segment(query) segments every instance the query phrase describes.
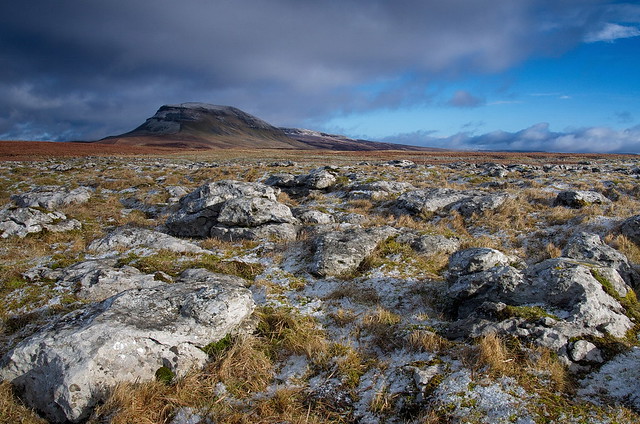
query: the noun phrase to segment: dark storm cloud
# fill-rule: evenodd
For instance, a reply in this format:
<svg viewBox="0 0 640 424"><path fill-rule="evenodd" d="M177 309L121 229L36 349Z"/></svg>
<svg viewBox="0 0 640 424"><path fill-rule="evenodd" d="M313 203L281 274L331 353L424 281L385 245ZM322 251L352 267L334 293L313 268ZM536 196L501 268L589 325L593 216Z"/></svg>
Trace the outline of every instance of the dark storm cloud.
<svg viewBox="0 0 640 424"><path fill-rule="evenodd" d="M388 137L382 141L414 145L418 145L460 150L480 150L499 151L503 150L520 151L575 152L630 153L640 151L640 125L623 130L616 130L605 127L597 127L583 128L567 132L556 132L550 131L548 123L539 123L528 128L517 132L496 131L476 136L464 132L448 137L435 137L432 133L419 131Z"/></svg>
<svg viewBox="0 0 640 424"><path fill-rule="evenodd" d="M441 75L452 79L470 72L496 72L534 55L555 54L580 43L597 22L614 13L596 7L601 1L509 0L396 1L370 0L313 1L293 0L231 0L150 1L116 0L105 1L35 0L4 4L0 20L0 136L16 138L94 138L129 130L165 103L196 101L235 105L278 125L297 125L327 116L378 107L392 107L428 101L427 88L430 79ZM378 84L374 91L363 89Z"/></svg>

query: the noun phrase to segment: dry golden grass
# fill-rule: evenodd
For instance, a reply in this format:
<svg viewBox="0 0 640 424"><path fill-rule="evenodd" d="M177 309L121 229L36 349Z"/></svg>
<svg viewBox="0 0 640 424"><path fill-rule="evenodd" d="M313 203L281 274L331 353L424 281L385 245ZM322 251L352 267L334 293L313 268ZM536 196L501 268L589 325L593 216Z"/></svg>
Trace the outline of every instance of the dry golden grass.
<svg viewBox="0 0 640 424"><path fill-rule="evenodd" d="M490 372L500 375L510 375L514 373L515 367L514 363L515 359L510 353L504 341L494 333L489 334L481 337L477 342L478 354L478 363L488 367Z"/></svg>
<svg viewBox="0 0 640 424"><path fill-rule="evenodd" d="M397 325L402 321L400 316L380 306L378 306L374 311L364 316L361 323L361 328L373 337L372 343L384 351L389 351L403 346L403 341L399 335Z"/></svg>
<svg viewBox="0 0 640 424"><path fill-rule="evenodd" d="M628 238L622 234L616 235L618 236L610 235L606 236L604 241L609 244L616 249L622 252L632 263L636 264L640 264L640 247L634 243Z"/></svg>
<svg viewBox="0 0 640 424"><path fill-rule="evenodd" d="M409 347L415 350L427 352L438 353L442 352L452 346L452 343L438 334L428 330L414 330L407 336L406 341Z"/></svg>
<svg viewBox="0 0 640 424"><path fill-rule="evenodd" d="M304 354L312 361L321 362L326 360L326 353L329 347L329 343L323 330L319 329L314 319L310 317L300 315L293 311L282 308L263 307L256 312L259 318L258 329L258 334L267 340L270 346L270 355L275 356L286 354Z"/></svg>
<svg viewBox="0 0 640 424"><path fill-rule="evenodd" d="M239 338L220 359L211 363L202 372L193 372L169 384L158 381L142 383L121 383L112 390L108 399L96 412L97 419L95 423L102 422L101 417L110 417L110 423L119 424L141 423L146 424L158 424L168 422L174 410L182 406L189 406L200 410L211 411L225 399L216 396L216 386L219 382L223 383L231 395L238 397L244 397L256 392L264 390L272 377L272 363L266 355L259 339L248 336Z"/></svg>
<svg viewBox="0 0 640 424"><path fill-rule="evenodd" d="M561 249L554 244L554 243L551 242L546 245L544 251L545 249L546 256L548 256L548 258L557 258L562 256L562 249Z"/></svg>
<svg viewBox="0 0 640 424"><path fill-rule="evenodd" d="M15 397L10 383L5 381L0 383L0 422L8 424L46 424L46 420L42 419L34 412L22 404L22 403L19 399Z"/></svg>

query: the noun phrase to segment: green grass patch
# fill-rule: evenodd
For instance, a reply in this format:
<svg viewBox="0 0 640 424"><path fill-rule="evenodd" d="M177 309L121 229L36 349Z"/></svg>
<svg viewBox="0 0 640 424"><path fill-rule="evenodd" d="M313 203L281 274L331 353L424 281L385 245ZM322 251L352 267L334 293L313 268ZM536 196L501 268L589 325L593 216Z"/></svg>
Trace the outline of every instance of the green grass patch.
<svg viewBox="0 0 640 424"><path fill-rule="evenodd" d="M547 317L551 318L555 320L560 320L557 316L549 313L542 308L538 306L516 306L508 305L498 314L500 319L505 319L513 317L517 317L522 318L528 321L536 321L542 318Z"/></svg>
<svg viewBox="0 0 640 424"><path fill-rule="evenodd" d="M119 266L129 265L135 267L144 273L153 274L160 271L175 277L179 275L184 270L192 268L203 268L213 272L225 274L234 275L252 281L260 274L264 271L264 266L257 264L225 260L216 255L191 255L162 250L155 254L147 256L140 256L132 254L122 258L117 262Z"/></svg>

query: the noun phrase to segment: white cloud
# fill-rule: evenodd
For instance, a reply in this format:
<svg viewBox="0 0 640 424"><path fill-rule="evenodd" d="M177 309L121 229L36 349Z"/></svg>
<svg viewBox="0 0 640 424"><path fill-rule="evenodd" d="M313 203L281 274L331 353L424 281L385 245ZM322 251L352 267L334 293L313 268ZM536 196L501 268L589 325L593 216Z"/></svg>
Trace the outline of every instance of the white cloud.
<svg viewBox="0 0 640 424"><path fill-rule="evenodd" d="M606 127L596 127L584 128L569 132L551 132L548 123L539 123L528 128L514 133L497 131L477 136L473 136L468 133L461 133L448 137L434 137L431 133L422 131L387 137L383 141L405 144L466 150L515 151L537 151L586 153L590 152L607 153L640 153L640 125L623 130L616 130Z"/></svg>
<svg viewBox="0 0 640 424"><path fill-rule="evenodd" d="M605 42L612 42L618 39L629 38L640 36L640 29L634 26L625 26L612 23L606 23L603 27L596 31L586 34L585 41L589 43L604 41Z"/></svg>

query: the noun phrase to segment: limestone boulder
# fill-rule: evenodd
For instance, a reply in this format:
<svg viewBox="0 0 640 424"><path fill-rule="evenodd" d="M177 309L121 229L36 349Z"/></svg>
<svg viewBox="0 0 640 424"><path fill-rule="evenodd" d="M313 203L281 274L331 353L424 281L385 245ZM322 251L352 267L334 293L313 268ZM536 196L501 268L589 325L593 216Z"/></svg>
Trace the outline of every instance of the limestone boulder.
<svg viewBox="0 0 640 424"><path fill-rule="evenodd" d="M27 193L12 195L11 199L19 208L42 208L48 210L54 210L58 208L72 204L79 204L86 203L92 197L92 189L85 187L79 187L74 189L70 189L59 186L41 186Z"/></svg>
<svg viewBox="0 0 640 424"><path fill-rule="evenodd" d="M271 226L285 223L291 225L295 220L289 209L286 205L277 202L276 197L279 191L262 183L251 183L225 180L213 183L205 184L181 199L179 210L168 218L166 226L170 234L181 237L201 237L218 236L221 232L226 233L230 232L238 235L245 234L260 233L260 230L252 230L264 226ZM261 232L270 232L266 230Z"/></svg>
<svg viewBox="0 0 640 424"><path fill-rule="evenodd" d="M640 245L640 215L635 215L624 220L620 225L620 233L628 238L633 242L638 245Z"/></svg>
<svg viewBox="0 0 640 424"><path fill-rule="evenodd" d="M555 205L560 206L564 206L574 208L581 208L593 204L608 204L612 202L599 192L578 190L565 190L558 193L558 194L555 200Z"/></svg>
<svg viewBox="0 0 640 424"><path fill-rule="evenodd" d="M466 217L470 217L474 214L480 215L490 210L493 210L501 206L509 197L505 192L489 193L481 191L471 190L458 190L443 188L427 188L429 189L415 190L406 192L399 196L395 205L397 210L401 213L407 213L417 215L424 214L445 212L451 210L456 210Z"/></svg>
<svg viewBox="0 0 640 424"><path fill-rule="evenodd" d="M614 268L630 286L640 287L640 278L629 262L626 256L617 250L605 244L602 240L599 235L585 232L579 232L569 239L562 253L564 257L593 262L606 267ZM621 297L626 296L626 288L620 287Z"/></svg>
<svg viewBox="0 0 640 424"><path fill-rule="evenodd" d="M25 238L28 234L39 233L44 231L57 232L63 232L75 230L81 228L81 223L74 219L68 219L66 215L60 212L44 212L38 209L27 207L21 207L19 208L8 208L0 210L0 237L5 238L16 236L20 238Z"/></svg>
<svg viewBox="0 0 640 424"><path fill-rule="evenodd" d="M105 398L108 390L120 382L152 381L158 368L167 367L179 377L192 369L202 367L208 359L203 347L235 331L252 313L254 305L250 291L242 286L243 280L225 276L219 280L215 278L197 279L185 278L162 287L128 290L101 302L87 305L56 320L20 343L3 357L0 368L0 378L13 384L26 404L41 412L52 423L79 422L89 416L94 406Z"/></svg>
<svg viewBox="0 0 640 424"><path fill-rule="evenodd" d="M156 231L142 228L128 227L118 227L102 239L94 240L87 249L101 253L117 253L123 250L138 249L136 250L145 249L155 251L162 250L166 250L179 253L204 253L208 252L191 242L184 240Z"/></svg>
<svg viewBox="0 0 640 424"><path fill-rule="evenodd" d="M315 252L309 270L313 274L320 276L340 276L355 271L365 258L372 254L378 245L383 241L397 233L392 227L364 228L357 228L344 231L333 231L319 235L314 241Z"/></svg>
<svg viewBox="0 0 640 424"><path fill-rule="evenodd" d="M237 227L255 227L266 224L293 223L295 219L292 214L290 209L285 205L276 201L267 198L243 196L226 201L223 205L217 219L217 223L223 225Z"/></svg>
<svg viewBox="0 0 640 424"><path fill-rule="evenodd" d="M144 274L134 267L128 266L116 267L116 260L91 260L77 263L61 270L55 270L47 275L51 278L55 276L59 286L67 288L75 294L80 299L92 301L100 301L124 291L131 289L160 287L167 283L162 279L157 279L155 275Z"/></svg>

